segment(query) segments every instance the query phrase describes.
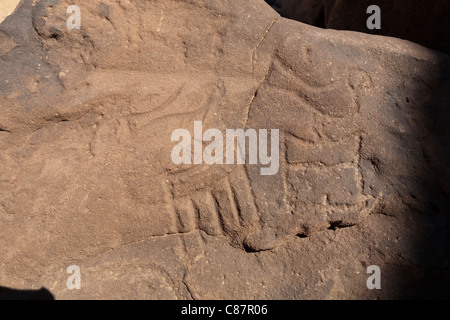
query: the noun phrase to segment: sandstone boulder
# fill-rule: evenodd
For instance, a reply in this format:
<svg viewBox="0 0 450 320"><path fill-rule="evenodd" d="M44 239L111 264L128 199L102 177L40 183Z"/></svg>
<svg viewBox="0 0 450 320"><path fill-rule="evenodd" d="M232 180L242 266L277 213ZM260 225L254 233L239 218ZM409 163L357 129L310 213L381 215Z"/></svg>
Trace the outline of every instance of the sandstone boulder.
<svg viewBox="0 0 450 320"><path fill-rule="evenodd" d="M449 119L448 104L450 57L403 40L316 28L283 18L262 0L130 1L126 0L78 1L82 11L82 29L68 30L66 10L72 0L23 0L14 14L0 24L0 286L28 289L45 287L58 299L88 298L227 299L325 299L418 297L430 292L441 294L449 261ZM280 168L276 175L261 176L260 165L175 165L171 159L173 130L184 128L193 131L194 121L202 121L205 128L230 129L280 130ZM373 264L382 269L383 290L368 290L366 269ZM82 272L82 290L67 290L67 266L79 265Z"/></svg>

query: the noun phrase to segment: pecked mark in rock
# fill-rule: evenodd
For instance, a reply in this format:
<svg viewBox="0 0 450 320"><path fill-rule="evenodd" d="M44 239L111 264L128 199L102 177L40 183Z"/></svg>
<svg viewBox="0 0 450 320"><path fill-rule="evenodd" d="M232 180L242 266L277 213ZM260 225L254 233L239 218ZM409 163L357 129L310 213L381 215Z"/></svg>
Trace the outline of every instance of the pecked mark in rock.
<svg viewBox="0 0 450 320"><path fill-rule="evenodd" d="M332 230L335 231L339 229L347 228L352 227L357 225L355 224L349 223L345 223L342 221L333 221L331 222L330 223L330 227L329 225L328 230Z"/></svg>

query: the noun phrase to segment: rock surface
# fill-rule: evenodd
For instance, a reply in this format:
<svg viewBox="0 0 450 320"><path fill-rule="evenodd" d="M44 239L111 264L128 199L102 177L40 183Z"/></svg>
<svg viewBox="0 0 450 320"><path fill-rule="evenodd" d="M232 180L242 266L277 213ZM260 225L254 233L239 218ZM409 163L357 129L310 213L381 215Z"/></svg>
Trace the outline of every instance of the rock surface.
<svg viewBox="0 0 450 320"><path fill-rule="evenodd" d="M282 18L262 0L130 1L126 0L78 1L82 14L82 30L68 30L66 10L72 0L24 0L13 15L0 24L0 282L2 286L27 289L47 288L57 299L91 298L218 299L384 299L447 295L445 271L449 269L449 119L448 104L450 57L402 40L315 28ZM260 176L259 165L175 165L171 160L171 133L182 127L192 132L195 120L202 120L204 128L280 129L280 171L274 176ZM79 265L82 273L82 290L67 290L67 266ZM366 269L373 264L382 269L382 290L368 290Z"/></svg>
<svg viewBox="0 0 450 320"><path fill-rule="evenodd" d="M379 35L390 36L416 42L428 47L445 52L450 54L450 29L445 26L449 24L450 0L433 0L429 1L415 0L364 0L360 1L346 0L280 0L280 6L284 16L319 27L341 30L349 30ZM366 14L367 8L372 5L378 5L381 10L381 30L368 30L366 23L371 14Z"/></svg>

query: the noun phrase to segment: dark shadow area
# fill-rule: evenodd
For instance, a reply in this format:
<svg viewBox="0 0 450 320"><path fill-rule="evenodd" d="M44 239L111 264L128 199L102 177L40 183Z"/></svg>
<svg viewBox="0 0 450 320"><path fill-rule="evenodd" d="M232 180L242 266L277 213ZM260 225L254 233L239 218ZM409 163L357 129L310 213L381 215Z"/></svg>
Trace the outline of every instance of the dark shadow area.
<svg viewBox="0 0 450 320"><path fill-rule="evenodd" d="M317 27L341 30L349 30L378 35L389 36L412 41L433 49L442 51L450 54L450 29L448 25L450 10L450 0L431 0L427 1L419 0L363 0L359 1L351 0L265 0L271 5L284 17L300 21ZM381 10L381 29L368 30L367 19L372 15L367 13L367 8L372 5L378 5Z"/></svg>
<svg viewBox="0 0 450 320"><path fill-rule="evenodd" d="M401 227L401 237L407 239L399 249L397 259L392 259L389 263L390 270L384 270L385 284L391 283L394 294L389 296L398 299L419 299L423 300L438 299L450 299L450 107L448 99L450 88L450 60L448 55L437 51L430 51L427 60L406 54L401 56L401 68L407 77L402 87L389 89L396 98L383 104L381 108L389 108L394 104L398 109L390 114L408 120L402 123L408 133L396 133L401 138L399 142L404 144L399 150L398 159L407 154L408 172L403 171L398 177L400 183L393 184L395 196L398 200L395 205L390 204L388 215L394 217L391 221ZM393 239L389 237L390 233L386 231L385 243L392 243ZM379 250L382 256L389 257L389 248L385 250ZM406 163L398 161L399 167Z"/></svg>
<svg viewBox="0 0 450 320"><path fill-rule="evenodd" d="M408 238L407 245L401 248L396 259L389 255L388 250L378 253L386 258L387 266L382 271L382 287L387 290L386 296L396 299L450 299L450 103L447 98L450 91L450 64L448 56L450 52L450 29L448 25L450 10L450 1L446 0L416 1L384 0L357 1L351 0L281 0L277 3L267 0L282 16L322 28L354 31L383 36L389 36L412 41L429 48L441 51L433 53L434 57L428 61L423 61L407 55L401 57L403 66L410 64L410 80L401 87L391 89L396 98L383 106L390 110L391 103L397 107L398 118L408 119L413 135L399 137L407 144L405 147L415 159L410 159L410 172L404 176L399 176L401 183L394 186L395 198L401 199L384 214L402 226L403 236ZM366 23L370 15L365 12L370 5L378 5L381 10L381 30L369 30ZM372 159L372 165L378 168L378 160ZM304 238L306 234L299 234L299 238ZM393 240L386 237L386 243ZM331 229L338 227L332 224ZM416 72L415 68L419 68L420 72ZM408 121L403 124L408 127Z"/></svg>
<svg viewBox="0 0 450 320"><path fill-rule="evenodd" d="M281 4L282 6L282 0L265 0L268 4L272 6L278 13L283 14L282 11Z"/></svg>
<svg viewBox="0 0 450 320"><path fill-rule="evenodd" d="M45 288L42 288L38 290L24 290L12 289L0 286L0 300L55 300L54 296L50 291Z"/></svg>
<svg viewBox="0 0 450 320"><path fill-rule="evenodd" d="M423 277L411 291L405 293L405 298L422 299L450 299L450 169L450 115L449 102L446 98L450 90L450 61L444 54L436 53L438 63L434 69L430 69L430 77L434 78L433 86L428 87L427 92L415 92L416 95L425 95L431 98L427 105L423 105L419 111L419 118L423 123L422 153L431 174L417 178L421 183L418 196L423 199L422 209L416 212L422 222L420 226L420 232L416 237L414 247L417 258L423 268Z"/></svg>

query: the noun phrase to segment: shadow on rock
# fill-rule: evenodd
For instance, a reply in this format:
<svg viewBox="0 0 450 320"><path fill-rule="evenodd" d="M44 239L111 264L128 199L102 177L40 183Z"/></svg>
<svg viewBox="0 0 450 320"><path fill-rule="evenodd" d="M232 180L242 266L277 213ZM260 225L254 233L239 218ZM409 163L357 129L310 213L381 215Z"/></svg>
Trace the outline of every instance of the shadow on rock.
<svg viewBox="0 0 450 320"><path fill-rule="evenodd" d="M433 49L450 53L450 36L445 26L447 19L446 14L450 8L450 2L443 0L422 1L418 0L402 1L394 0L368 0L358 1L344 0L340 1L328 0L284 0L274 1L266 0L270 4L277 2L283 16L322 28L342 30L349 30L378 35L389 36L412 41ZM365 12L370 5L377 5L381 11L381 29L369 30L366 23L370 15Z"/></svg>
<svg viewBox="0 0 450 320"><path fill-rule="evenodd" d="M0 300L55 300L54 296L50 291L45 288L42 288L38 290L21 290L8 288L0 286Z"/></svg>

